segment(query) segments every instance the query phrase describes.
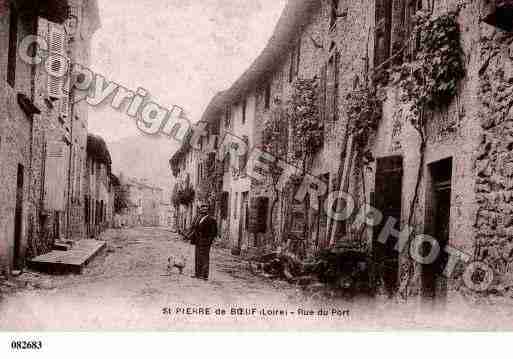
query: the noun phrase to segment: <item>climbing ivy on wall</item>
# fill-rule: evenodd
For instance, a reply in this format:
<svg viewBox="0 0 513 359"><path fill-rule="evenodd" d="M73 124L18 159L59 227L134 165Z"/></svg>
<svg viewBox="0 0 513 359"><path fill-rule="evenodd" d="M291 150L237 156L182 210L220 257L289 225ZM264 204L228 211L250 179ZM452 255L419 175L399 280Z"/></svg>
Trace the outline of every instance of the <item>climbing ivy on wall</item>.
<svg viewBox="0 0 513 359"><path fill-rule="evenodd" d="M448 106L458 91L458 83L466 74L462 50L460 43L460 34L456 12L444 14L435 18L431 18L428 12L418 12L414 19L415 25L415 33L418 37L418 47L412 61L406 62L394 70L397 75L402 92L402 101L410 104L413 125L417 128L423 124L419 123L423 110L438 110Z"/></svg>
<svg viewBox="0 0 513 359"><path fill-rule="evenodd" d="M322 147L324 140L324 124L321 118L320 113L318 95L318 81L315 79L297 79L293 84L293 90L291 98L287 108L287 115L292 126L292 154L295 159L303 159L305 155L312 155Z"/></svg>
<svg viewBox="0 0 513 359"><path fill-rule="evenodd" d="M263 149L274 156L280 158L285 158L287 153L288 133L287 129L288 125L285 118L281 104L277 102L270 111L269 115L263 125Z"/></svg>
<svg viewBox="0 0 513 359"><path fill-rule="evenodd" d="M414 19L415 26L413 35L409 41L416 40L416 48L412 60L392 69L393 77L398 83L402 91L401 100L409 106L409 120L420 136L420 157L414 195L410 205L408 221L408 226L412 227L417 203L425 160L427 111L435 112L446 108L457 94L458 90L458 83L466 74L462 49L460 43L460 33L457 21L458 12L450 12L433 18L430 12L418 12ZM412 262L408 261L401 270L401 285L399 292L405 299L409 294L409 287L415 271Z"/></svg>
<svg viewBox="0 0 513 359"><path fill-rule="evenodd" d="M186 206L191 204L194 200L195 196L195 192L193 188L191 186L187 186L183 188L179 185L175 185L175 187L172 194L171 200L173 205L177 206L182 205Z"/></svg>
<svg viewBox="0 0 513 359"><path fill-rule="evenodd" d="M374 86L369 86L361 90L356 90L348 94L347 98L348 102L347 107L347 112L349 127L349 133L353 136L355 148L360 158L364 158L370 161L372 156L369 151L365 151L370 137L378 128L379 122L382 117L382 113L383 97L378 94L378 89Z"/></svg>

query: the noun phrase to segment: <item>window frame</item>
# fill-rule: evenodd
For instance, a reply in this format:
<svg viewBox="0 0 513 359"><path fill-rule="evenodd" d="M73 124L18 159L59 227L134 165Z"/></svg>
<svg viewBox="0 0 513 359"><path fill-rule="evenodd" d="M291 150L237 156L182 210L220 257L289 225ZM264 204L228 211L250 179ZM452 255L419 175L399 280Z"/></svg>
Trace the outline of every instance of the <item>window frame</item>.
<svg viewBox="0 0 513 359"><path fill-rule="evenodd" d="M337 17L339 6L339 0L331 0L330 3L330 19L329 28L331 31L336 28L337 22Z"/></svg>
<svg viewBox="0 0 513 359"><path fill-rule="evenodd" d="M265 110L270 109L271 101L271 94L272 92L271 85L270 81L268 81L265 86L264 89L264 108L267 109Z"/></svg>
<svg viewBox="0 0 513 359"><path fill-rule="evenodd" d="M14 5L11 2L9 10L9 32L8 49L7 76L6 81L14 90L16 83L17 55L19 19L19 15Z"/></svg>
<svg viewBox="0 0 513 359"><path fill-rule="evenodd" d="M292 83L294 79L298 77L299 73L299 69L301 61L301 43L302 45L301 37L299 37L296 44L295 44L290 53L289 79L289 83Z"/></svg>
<svg viewBox="0 0 513 359"><path fill-rule="evenodd" d="M247 112L247 98L244 98L242 101L241 105L242 109L242 124L244 125L246 123L247 117L246 110Z"/></svg>
<svg viewBox="0 0 513 359"><path fill-rule="evenodd" d="M340 54L335 46L330 53L330 55L326 64L326 78L324 92L325 90L325 101L327 110L327 114L326 119L333 121L337 121L339 117L338 114L339 100L340 81L339 77Z"/></svg>
<svg viewBox="0 0 513 359"><path fill-rule="evenodd" d="M375 9L374 50L374 68L381 66L390 58L392 43L392 29L393 5L393 1L389 0L375 0Z"/></svg>
<svg viewBox="0 0 513 359"><path fill-rule="evenodd" d="M231 107L232 106L228 105L225 110L224 126L226 129L230 129L231 127L231 118L232 114Z"/></svg>

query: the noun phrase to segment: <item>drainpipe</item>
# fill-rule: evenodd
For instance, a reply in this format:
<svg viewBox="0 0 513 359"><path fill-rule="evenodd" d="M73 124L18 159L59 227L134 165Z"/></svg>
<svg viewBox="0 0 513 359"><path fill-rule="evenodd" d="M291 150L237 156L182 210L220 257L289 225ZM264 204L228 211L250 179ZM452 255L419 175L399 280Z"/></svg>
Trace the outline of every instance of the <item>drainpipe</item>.
<svg viewBox="0 0 513 359"><path fill-rule="evenodd" d="M68 181L67 185L68 189L67 208L67 218L66 233L67 239L70 239L71 233L70 225L71 209L72 208L71 203L71 187L72 163L74 148L73 128L74 118L73 114L74 112L74 104L72 104L70 114L71 112L70 121L70 145L68 169ZM69 100L71 96L67 99Z"/></svg>

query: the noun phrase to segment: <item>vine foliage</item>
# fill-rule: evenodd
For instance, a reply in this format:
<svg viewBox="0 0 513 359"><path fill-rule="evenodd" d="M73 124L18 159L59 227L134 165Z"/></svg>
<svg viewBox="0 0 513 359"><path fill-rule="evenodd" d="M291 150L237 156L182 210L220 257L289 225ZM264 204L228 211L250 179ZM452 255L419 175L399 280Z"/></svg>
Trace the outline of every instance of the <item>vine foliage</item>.
<svg viewBox="0 0 513 359"><path fill-rule="evenodd" d="M418 129L424 125L420 122L424 110L438 110L448 106L457 93L458 89L458 81L464 77L466 72L463 57L463 52L460 45L460 34L456 12L447 13L432 19L430 13L419 11L414 17L415 31L420 41L412 61L403 63L396 71L401 89L403 90L402 101L410 104L412 124Z"/></svg>
<svg viewBox="0 0 513 359"><path fill-rule="evenodd" d="M301 159L308 155L312 155L318 151L322 146L324 141L324 124L320 115L319 103L318 82L317 78L309 79L302 79L298 78L294 83L292 96L287 108L287 115L292 126L292 154L295 159Z"/></svg>
<svg viewBox="0 0 513 359"><path fill-rule="evenodd" d="M414 196L410 205L408 221L408 226L412 227L419 195L420 186L425 161L427 112L440 110L446 108L457 94L458 90L458 83L466 74L463 57L463 52L460 45L460 33L457 21L458 12L451 12L432 18L431 13L419 11L415 17L414 35L418 44L412 60L403 64L395 69L395 79L399 84L402 91L401 100L409 106L410 113L409 120L420 136L420 157ZM410 281L413 279L415 271L412 262L407 262L401 276L401 287L399 291L404 298L408 297Z"/></svg>
<svg viewBox="0 0 513 359"><path fill-rule="evenodd" d="M174 189L171 198L172 204L176 207L180 205L182 205L186 206L191 204L194 200L195 196L195 192L193 188L189 185L183 186L183 187L178 184L174 186Z"/></svg>
<svg viewBox="0 0 513 359"><path fill-rule="evenodd" d="M350 129L349 130L354 139L355 148L359 155L368 162L372 161L372 154L366 150L369 139L374 132L377 131L379 123L382 117L382 112L383 98L378 93L378 89L373 86L369 86L361 90L356 90L348 94L347 99L348 101L347 112Z"/></svg>

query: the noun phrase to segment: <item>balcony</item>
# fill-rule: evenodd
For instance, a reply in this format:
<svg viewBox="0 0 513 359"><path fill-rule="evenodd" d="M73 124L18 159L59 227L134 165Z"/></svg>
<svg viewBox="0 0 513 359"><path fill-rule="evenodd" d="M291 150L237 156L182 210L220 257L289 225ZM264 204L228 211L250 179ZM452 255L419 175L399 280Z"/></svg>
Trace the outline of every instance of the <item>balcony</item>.
<svg viewBox="0 0 513 359"><path fill-rule="evenodd" d="M69 9L69 5L68 0L11 0L17 8L20 14L32 17L40 16L50 21L61 24L68 18Z"/></svg>

